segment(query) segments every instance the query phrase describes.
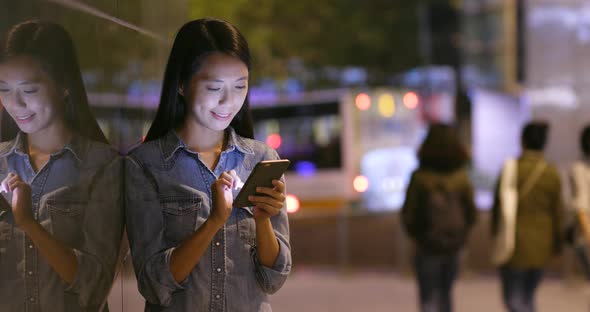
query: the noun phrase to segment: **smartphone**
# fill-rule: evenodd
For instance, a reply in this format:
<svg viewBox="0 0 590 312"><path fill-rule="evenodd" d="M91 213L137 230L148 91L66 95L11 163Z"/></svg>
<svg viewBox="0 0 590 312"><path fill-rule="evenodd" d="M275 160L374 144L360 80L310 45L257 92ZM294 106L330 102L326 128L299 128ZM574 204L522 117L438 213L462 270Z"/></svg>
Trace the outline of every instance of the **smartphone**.
<svg viewBox="0 0 590 312"><path fill-rule="evenodd" d="M2 193L0 193L0 211L10 211L12 210L11 206L8 201Z"/></svg>
<svg viewBox="0 0 590 312"><path fill-rule="evenodd" d="M256 190L257 187L274 187L271 180L279 180L290 165L290 161L286 159L281 159L279 160L267 160L257 163L238 194L234 200L233 206L237 208L251 206L253 205L247 198L252 195L257 195Z"/></svg>

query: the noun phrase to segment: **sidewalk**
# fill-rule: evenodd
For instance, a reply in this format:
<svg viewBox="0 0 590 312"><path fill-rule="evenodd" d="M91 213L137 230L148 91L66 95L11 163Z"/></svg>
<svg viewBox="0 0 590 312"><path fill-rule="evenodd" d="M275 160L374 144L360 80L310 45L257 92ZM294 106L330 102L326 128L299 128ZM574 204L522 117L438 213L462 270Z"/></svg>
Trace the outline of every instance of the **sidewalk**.
<svg viewBox="0 0 590 312"><path fill-rule="evenodd" d="M335 272L309 271L300 270L293 273L282 289L270 298L274 311L283 312L318 311L331 311L372 312L389 311L412 312L416 311L416 296L414 282L411 276L401 276L396 273L357 273L343 274ZM503 312L498 281L495 276L472 276L462 278L457 282L454 293L456 312ZM537 312L589 312L590 303L589 293L582 281L567 284L557 278L546 278L541 285L537 295Z"/></svg>
<svg viewBox="0 0 590 312"><path fill-rule="evenodd" d="M368 272L342 273L334 271L311 270L299 267L291 275L281 290L270 298L273 311L282 312L382 312L416 312L416 296L414 280L411 276L392 272ZM469 275L464 273L456 284L454 292L455 312L504 312L501 301L499 284L495 275ZM537 292L537 312L590 312L590 287L580 281L567 283L557 278L545 278ZM124 283L119 279L109 298L109 307L111 312L142 311L145 302L138 292L131 268L128 266L124 272Z"/></svg>

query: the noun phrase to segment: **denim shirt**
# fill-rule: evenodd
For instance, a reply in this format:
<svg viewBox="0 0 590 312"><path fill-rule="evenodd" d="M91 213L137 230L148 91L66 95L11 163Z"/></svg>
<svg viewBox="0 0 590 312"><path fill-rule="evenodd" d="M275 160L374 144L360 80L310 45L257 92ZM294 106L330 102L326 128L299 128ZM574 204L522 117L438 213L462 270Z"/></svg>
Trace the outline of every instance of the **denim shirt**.
<svg viewBox="0 0 590 312"><path fill-rule="evenodd" d="M31 240L15 223L10 207L0 208L0 311L97 311L106 299L112 283L123 226L122 194L121 190L122 158L105 144L94 142L77 135L57 153L50 155L48 162L35 174L25 147L25 135L20 133L11 141L0 143L0 181L11 172L17 173L32 188L32 211L35 218L52 236L74 251L78 264L78 270L72 284L68 284L52 269ZM4 198L10 203L12 194L3 193Z"/></svg>
<svg viewBox="0 0 590 312"><path fill-rule="evenodd" d="M146 311L272 311L267 296L277 291L284 283L291 269L291 259L287 213L284 209L277 215L270 218L280 249L273 267L266 267L259 263L257 255L255 223L251 207L234 208L226 224L217 233L198 263L186 279L178 284L170 272L170 258L174 249L200 227L209 216L212 204L211 197L211 184L225 171L234 169L244 182L256 163L262 160L278 159L277 153L262 143L241 137L230 128L227 149L222 152L216 168L212 171L201 161L199 154L188 149L174 131L158 139L144 143L132 151L126 160L126 215L127 229L139 290L146 299Z"/></svg>

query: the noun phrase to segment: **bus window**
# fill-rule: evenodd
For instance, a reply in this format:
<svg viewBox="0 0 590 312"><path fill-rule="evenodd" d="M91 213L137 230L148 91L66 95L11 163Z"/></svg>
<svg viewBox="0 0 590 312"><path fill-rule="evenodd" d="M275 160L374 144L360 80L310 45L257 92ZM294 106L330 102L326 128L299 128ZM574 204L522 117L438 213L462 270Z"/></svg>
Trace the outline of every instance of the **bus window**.
<svg viewBox="0 0 590 312"><path fill-rule="evenodd" d="M340 137L341 129L341 121L338 102L321 102L302 105L284 106L279 105L270 107L258 108L253 109L253 116L255 123L255 139L265 142L271 147L276 149L282 158L290 159L292 163L290 170L302 175L313 175L317 169L340 169L342 165Z"/></svg>

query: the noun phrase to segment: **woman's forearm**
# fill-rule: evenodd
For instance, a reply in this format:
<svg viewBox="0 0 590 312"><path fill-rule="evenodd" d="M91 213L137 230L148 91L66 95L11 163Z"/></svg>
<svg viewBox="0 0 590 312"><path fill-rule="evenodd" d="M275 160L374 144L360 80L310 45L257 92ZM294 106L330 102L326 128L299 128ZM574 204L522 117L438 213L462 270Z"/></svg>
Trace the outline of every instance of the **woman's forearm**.
<svg viewBox="0 0 590 312"><path fill-rule="evenodd" d="M256 230L257 252L259 260L261 264L267 267L272 267L274 264L279 253L279 244L276 237L273 229L272 224L269 218L263 218L256 221Z"/></svg>
<svg viewBox="0 0 590 312"><path fill-rule="evenodd" d="M69 284L73 282L78 271L78 266L77 259L73 250L56 239L36 221L33 221L22 228L30 239L31 239L39 251L41 255L58 274L63 280Z"/></svg>
<svg viewBox="0 0 590 312"><path fill-rule="evenodd" d="M179 245L172 253L170 261L170 270L174 278L178 283L184 280L198 263L216 234L223 225L220 226L209 220L207 220L203 225L188 238Z"/></svg>

